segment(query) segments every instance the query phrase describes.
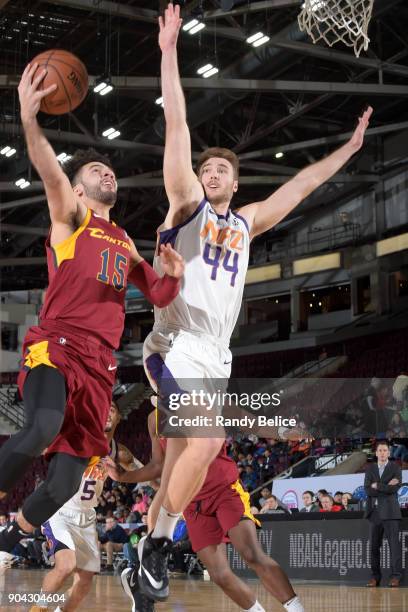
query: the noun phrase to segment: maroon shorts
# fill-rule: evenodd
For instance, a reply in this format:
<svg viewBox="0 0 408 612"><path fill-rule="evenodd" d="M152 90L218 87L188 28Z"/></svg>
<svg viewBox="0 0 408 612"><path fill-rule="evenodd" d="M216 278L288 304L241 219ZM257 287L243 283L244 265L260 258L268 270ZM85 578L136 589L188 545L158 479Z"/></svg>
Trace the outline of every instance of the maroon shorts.
<svg viewBox="0 0 408 612"><path fill-rule="evenodd" d="M19 390L24 400L24 382L29 372L40 364L56 368L65 378L67 394L67 399L63 424L59 433L48 448L47 453L61 452L80 457L105 456L109 451L104 431L110 407L116 371L116 362L111 349L105 346L91 336L79 335L72 327L51 321L43 321L39 327L31 327L26 334L23 346L23 364L18 377Z"/></svg>
<svg viewBox="0 0 408 612"><path fill-rule="evenodd" d="M252 520L259 527L260 523L252 514L250 508L250 497L248 492L243 488L242 483L238 480L232 484L214 492L211 496L199 501L192 501L183 512L193 551L197 552L208 546L229 542L228 531L244 519Z"/></svg>

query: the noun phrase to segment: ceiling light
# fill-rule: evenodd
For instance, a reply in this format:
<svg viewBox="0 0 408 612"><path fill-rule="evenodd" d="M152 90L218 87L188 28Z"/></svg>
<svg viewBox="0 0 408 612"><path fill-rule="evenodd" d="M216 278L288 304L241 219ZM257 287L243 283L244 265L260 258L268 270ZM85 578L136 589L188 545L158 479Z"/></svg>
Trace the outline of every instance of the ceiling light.
<svg viewBox="0 0 408 612"><path fill-rule="evenodd" d="M257 32L256 34L252 35L248 38L247 37L246 41L248 44L252 44L256 41L262 38L265 35L261 32Z"/></svg>
<svg viewBox="0 0 408 612"><path fill-rule="evenodd" d="M205 78L207 78L215 74L219 71L217 67L215 67L210 63L209 63L197 69L197 73Z"/></svg>
<svg viewBox="0 0 408 612"><path fill-rule="evenodd" d="M278 152L275 154L275 158L278 159L282 158L284 155L284 153L282 152Z"/></svg>
<svg viewBox="0 0 408 612"><path fill-rule="evenodd" d="M213 68L212 64L208 63L197 70L197 74L201 75L209 70Z"/></svg>
<svg viewBox="0 0 408 612"><path fill-rule="evenodd" d="M117 138L119 135L120 137L121 132L117 130L115 130L115 131L107 136L108 139L111 140Z"/></svg>
<svg viewBox="0 0 408 612"><path fill-rule="evenodd" d="M57 156L57 160L58 160L62 163L64 163L68 161L68 160L72 158L72 156L63 152L58 155Z"/></svg>
<svg viewBox="0 0 408 612"><path fill-rule="evenodd" d="M182 29L187 32L188 31L199 23L200 22L196 19L192 19L184 25Z"/></svg>
<svg viewBox="0 0 408 612"><path fill-rule="evenodd" d="M21 189L24 189L30 185L30 181L28 181L24 178L21 178L15 181L15 185Z"/></svg>
<svg viewBox="0 0 408 612"><path fill-rule="evenodd" d="M103 89L107 87L107 83L103 81L102 81L94 87L93 91L96 93L98 93L103 90Z"/></svg>
<svg viewBox="0 0 408 612"><path fill-rule="evenodd" d="M253 43L252 44L253 47L257 47L262 45L264 44L270 40L270 37L266 35L261 38L257 40Z"/></svg>
<svg viewBox="0 0 408 612"><path fill-rule="evenodd" d="M190 35L193 35L200 31L206 27L204 23L200 22L202 23L199 23L193 27L188 31Z"/></svg>
<svg viewBox="0 0 408 612"><path fill-rule="evenodd" d="M105 85L107 86L98 93L102 96L103 96L109 93L113 90L113 86L111 85Z"/></svg>
<svg viewBox="0 0 408 612"><path fill-rule="evenodd" d="M164 106L163 101L163 96L160 97L155 100L155 104L159 105L163 107Z"/></svg>
<svg viewBox="0 0 408 612"><path fill-rule="evenodd" d="M4 146L0 151L1 154L7 157L10 157L16 153L16 149L9 146Z"/></svg>
<svg viewBox="0 0 408 612"><path fill-rule="evenodd" d="M104 96L109 93L113 90L113 86L109 78L104 78L98 82L98 80L97 79L96 84L93 89L94 93L98 93L99 95Z"/></svg>
<svg viewBox="0 0 408 612"><path fill-rule="evenodd" d="M207 78L214 75L215 74L219 72L218 68L214 67L212 67L212 68L203 74L203 78Z"/></svg>
<svg viewBox="0 0 408 612"><path fill-rule="evenodd" d="M112 127L107 129L102 133L102 136L107 137L114 132L115 132L115 128Z"/></svg>

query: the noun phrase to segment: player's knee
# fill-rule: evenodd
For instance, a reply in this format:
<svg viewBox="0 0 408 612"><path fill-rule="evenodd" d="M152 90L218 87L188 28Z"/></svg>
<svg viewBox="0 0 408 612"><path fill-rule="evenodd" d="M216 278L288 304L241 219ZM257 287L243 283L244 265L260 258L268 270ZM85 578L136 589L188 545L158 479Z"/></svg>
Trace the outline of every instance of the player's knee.
<svg viewBox="0 0 408 612"><path fill-rule="evenodd" d="M228 567L217 566L212 568L207 568L211 579L215 584L221 588L227 587L230 581L233 576L232 570Z"/></svg>
<svg viewBox="0 0 408 612"><path fill-rule="evenodd" d="M89 589L92 583L94 574L93 572L85 571L79 571L77 570L76 574L75 579L77 586L83 590Z"/></svg>
<svg viewBox="0 0 408 612"><path fill-rule="evenodd" d="M267 565L270 560L263 552L262 550L258 550L258 548L254 546L246 546L240 553L242 557L248 565L249 567L254 568L260 568Z"/></svg>
<svg viewBox="0 0 408 612"><path fill-rule="evenodd" d="M65 579L71 575L74 571L76 567L76 562L75 555L63 555L65 554L60 555L56 554L56 562L55 566L54 571L60 575L61 579Z"/></svg>
<svg viewBox="0 0 408 612"><path fill-rule="evenodd" d="M48 447L60 431L63 421L63 415L55 411L46 411L46 413L39 412L37 417L30 425L26 427L26 434L23 441L24 450L32 456L40 456L44 449Z"/></svg>
<svg viewBox="0 0 408 612"><path fill-rule="evenodd" d="M57 474L47 482L47 490L49 495L58 508L65 504L79 489L83 472L74 471L67 475L66 480Z"/></svg>

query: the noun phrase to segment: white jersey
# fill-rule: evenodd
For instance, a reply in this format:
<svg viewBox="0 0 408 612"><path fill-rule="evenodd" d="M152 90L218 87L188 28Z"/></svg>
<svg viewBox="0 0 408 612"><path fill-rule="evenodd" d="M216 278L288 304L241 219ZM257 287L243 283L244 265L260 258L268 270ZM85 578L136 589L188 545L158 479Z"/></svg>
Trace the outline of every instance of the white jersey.
<svg viewBox="0 0 408 612"><path fill-rule="evenodd" d="M108 475L106 469L101 462L101 457L92 457L83 475L78 492L63 505L60 511L66 509L72 512L86 512L98 505L98 499L102 494L104 483ZM111 442L111 451L109 456L115 460L117 453L117 445L114 439Z"/></svg>
<svg viewBox="0 0 408 612"><path fill-rule="evenodd" d="M187 220L171 229L158 229L158 245L170 243L186 260L186 267L180 293L170 305L161 309L155 307L155 326L182 329L205 334L216 337L221 344L228 345L240 311L248 264L250 240L248 226L244 218L228 209L227 215L218 215L205 198ZM154 262L154 269L161 275L160 257L156 256Z"/></svg>

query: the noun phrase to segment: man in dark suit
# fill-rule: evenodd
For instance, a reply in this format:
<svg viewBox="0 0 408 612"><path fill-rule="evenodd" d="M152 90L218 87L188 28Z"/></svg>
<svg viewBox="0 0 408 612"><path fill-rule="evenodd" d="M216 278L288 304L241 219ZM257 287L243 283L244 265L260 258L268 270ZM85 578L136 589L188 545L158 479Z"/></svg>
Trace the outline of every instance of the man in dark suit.
<svg viewBox="0 0 408 612"><path fill-rule="evenodd" d="M381 580L380 551L384 534L388 541L390 550L392 575L387 586L398 587L401 579L402 567L401 546L399 540L401 513L397 494L402 482L401 466L389 461L390 450L387 441L378 441L376 448L377 462L369 465L366 471L364 485L368 500L365 516L370 522L371 564L372 577L366 585L370 587L379 586Z"/></svg>

